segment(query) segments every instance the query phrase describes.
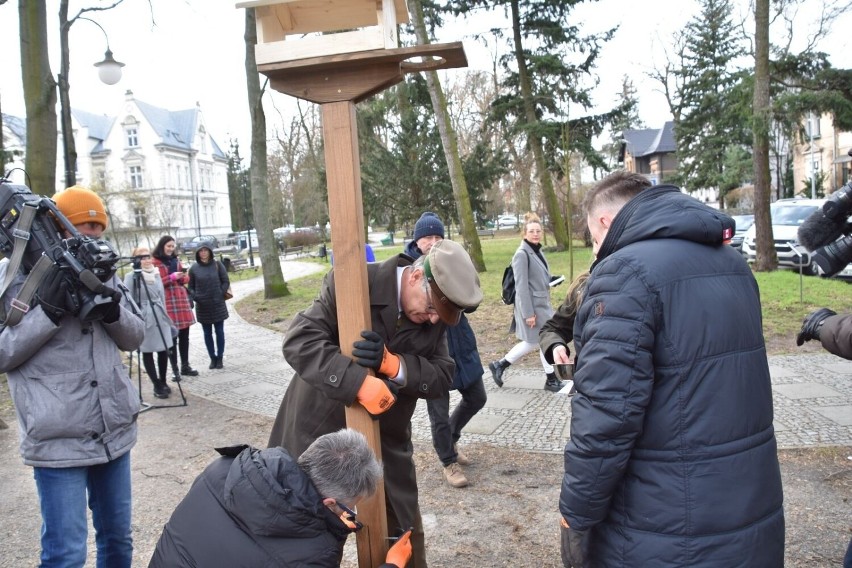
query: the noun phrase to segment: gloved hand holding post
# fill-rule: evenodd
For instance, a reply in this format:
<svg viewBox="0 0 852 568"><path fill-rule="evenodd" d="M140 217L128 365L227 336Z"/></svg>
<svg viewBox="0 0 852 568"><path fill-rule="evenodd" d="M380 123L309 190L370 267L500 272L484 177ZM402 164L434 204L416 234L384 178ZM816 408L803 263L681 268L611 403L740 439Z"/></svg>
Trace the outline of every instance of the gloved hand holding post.
<svg viewBox="0 0 852 568"><path fill-rule="evenodd" d="M357 400L371 414L375 416L383 413L390 409L396 401L396 397L389 387L388 383L384 380L368 375L367 375L356 396Z"/></svg>
<svg viewBox="0 0 852 568"><path fill-rule="evenodd" d="M353 350L352 354L358 364L365 367L373 369L380 374L392 378L396 377L399 373L400 367L400 358L396 355L387 350L384 340L378 333L368 330L360 332L363 339L353 343Z"/></svg>
<svg viewBox="0 0 852 568"><path fill-rule="evenodd" d="M386 557L386 563L394 566L397 568L404 568L408 563L412 554L412 546L410 539L412 529L410 529L405 532L389 550Z"/></svg>

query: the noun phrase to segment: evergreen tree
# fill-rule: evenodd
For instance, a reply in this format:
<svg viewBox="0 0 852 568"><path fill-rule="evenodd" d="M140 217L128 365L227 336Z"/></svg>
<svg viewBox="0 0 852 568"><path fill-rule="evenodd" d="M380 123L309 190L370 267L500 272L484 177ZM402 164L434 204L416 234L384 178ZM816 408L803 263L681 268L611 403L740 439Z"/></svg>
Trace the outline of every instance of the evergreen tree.
<svg viewBox="0 0 852 568"><path fill-rule="evenodd" d="M585 110L592 106L591 91L596 81L592 74L602 44L612 36L613 30L598 34L582 35L578 25L572 23L572 10L581 0L449 0L454 13L473 17L478 9L494 10L495 4L507 13L511 22L511 35L507 53L499 59L505 75L501 85L503 92L493 105L493 118L509 126L509 134L522 133L535 159L536 174L558 248L566 249L568 237L553 184L552 174L559 171L561 162L562 134L566 126L572 131L572 149L583 154L588 163L604 165L605 161L593 147L587 134L599 129L610 116L584 117L568 126L569 106Z"/></svg>
<svg viewBox="0 0 852 568"><path fill-rule="evenodd" d="M232 231L236 232L248 230L253 212L250 195L250 185L249 170L242 165L243 159L240 155L239 142L232 138L227 156L228 163L227 178Z"/></svg>
<svg viewBox="0 0 852 568"><path fill-rule="evenodd" d="M646 126L639 116L637 90L629 77L625 74L622 79L622 85L617 97L621 113L615 117L610 127L610 141L603 146L602 153L607 157L607 165L611 168L616 164L624 136L624 131L641 129Z"/></svg>
<svg viewBox="0 0 852 568"><path fill-rule="evenodd" d="M738 145L748 149L751 145L750 120L750 99L736 89L740 78L736 67L738 58L743 57L742 37L732 20L732 5L730 0L701 0L701 13L689 21L684 31L683 51L680 55L682 66L674 71L681 85L677 106L675 132L679 164L678 182L689 191L705 188L721 189L724 173L724 157L729 146Z"/></svg>

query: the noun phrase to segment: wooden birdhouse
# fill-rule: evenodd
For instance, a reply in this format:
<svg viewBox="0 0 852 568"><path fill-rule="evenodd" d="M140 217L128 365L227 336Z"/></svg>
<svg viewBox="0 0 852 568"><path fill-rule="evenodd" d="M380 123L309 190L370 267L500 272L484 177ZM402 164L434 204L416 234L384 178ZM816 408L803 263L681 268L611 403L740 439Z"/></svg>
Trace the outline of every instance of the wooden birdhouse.
<svg viewBox="0 0 852 568"><path fill-rule="evenodd" d="M266 64L380 49L392 49L397 47L397 25L408 22L409 17L405 0L248 0L237 4L237 8L255 8L257 27L256 59L258 67Z"/></svg>

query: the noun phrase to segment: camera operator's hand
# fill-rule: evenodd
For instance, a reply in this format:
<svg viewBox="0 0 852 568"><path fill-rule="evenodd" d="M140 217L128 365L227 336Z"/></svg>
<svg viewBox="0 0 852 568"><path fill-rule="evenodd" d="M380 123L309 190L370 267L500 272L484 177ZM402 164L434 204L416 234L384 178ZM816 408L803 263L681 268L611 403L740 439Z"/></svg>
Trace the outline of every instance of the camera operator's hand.
<svg viewBox="0 0 852 568"><path fill-rule="evenodd" d="M120 301L122 296L121 293L110 287L105 285L103 285L100 290L100 295L111 298L112 302L105 310L103 320L104 323L114 323L119 319L120 313Z"/></svg>
<svg viewBox="0 0 852 568"><path fill-rule="evenodd" d="M43 311L51 320L57 326L65 313L74 311L74 305L70 297L71 292L71 288L64 274L58 267L54 266L43 277L36 294Z"/></svg>
<svg viewBox="0 0 852 568"><path fill-rule="evenodd" d="M797 346L802 346L807 341L814 339L819 339L819 334L824 321L829 317L836 315L836 312L826 308L821 308L811 313L804 318L802 327L796 339Z"/></svg>

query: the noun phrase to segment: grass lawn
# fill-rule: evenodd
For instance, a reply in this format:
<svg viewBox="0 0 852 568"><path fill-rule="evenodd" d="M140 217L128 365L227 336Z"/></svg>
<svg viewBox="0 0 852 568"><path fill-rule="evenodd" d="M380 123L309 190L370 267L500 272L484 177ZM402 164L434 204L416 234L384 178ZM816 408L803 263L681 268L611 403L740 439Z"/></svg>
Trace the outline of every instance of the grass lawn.
<svg viewBox="0 0 852 568"><path fill-rule="evenodd" d="M798 351L817 351L822 348L813 342L800 349L795 346L795 336L805 315L820 307L829 307L839 312L852 310L852 285L837 280L803 276L788 270L780 270L770 273L754 273L761 292L764 323L764 334L770 354ZM520 241L520 233L501 230L495 238L482 238L481 243L487 271L479 275L485 298L482 305L471 317L480 345L480 351L489 351L487 344L490 338L498 343L493 348L496 354L515 340L504 333L511 315L511 308L502 304L500 297L502 272L509 262ZM239 312L250 321L282 331L292 316L309 305L319 290L324 272L288 282L291 295L285 298L263 300L261 292L240 302ZM550 235L545 243L545 254L553 274L564 274L568 280L585 270L589 266L591 251L577 242L573 251L573 265L570 252L548 252L546 247L554 245ZM402 244L386 247L373 247L378 262L402 251ZM554 308L562 299L567 289L567 282L553 290ZM316 259L299 259L303 261L317 262L328 266L327 262Z"/></svg>

